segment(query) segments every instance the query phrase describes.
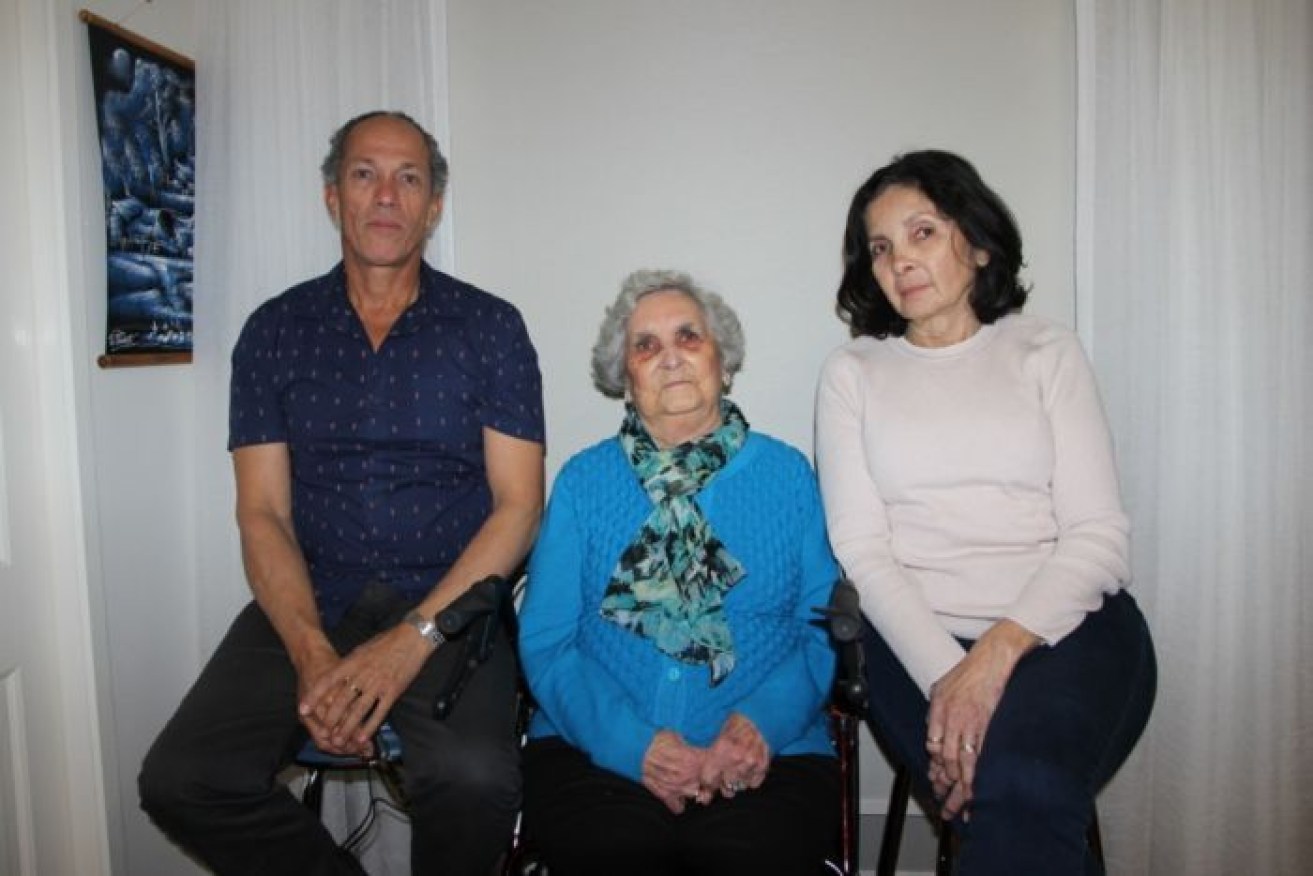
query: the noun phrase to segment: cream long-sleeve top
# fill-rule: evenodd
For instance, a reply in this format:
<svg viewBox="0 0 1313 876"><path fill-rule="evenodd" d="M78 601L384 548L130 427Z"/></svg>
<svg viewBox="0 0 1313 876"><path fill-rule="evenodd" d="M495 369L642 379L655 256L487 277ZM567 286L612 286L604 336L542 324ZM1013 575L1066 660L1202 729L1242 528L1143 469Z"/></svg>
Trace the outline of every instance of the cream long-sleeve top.
<svg viewBox="0 0 1313 876"><path fill-rule="evenodd" d="M1120 500L1112 443L1093 373L1075 334L1042 318L1014 313L981 328L968 340L943 348L920 348L901 338L857 338L834 351L824 365L817 394L816 455L831 543L838 559L860 592L864 611L924 692L964 657L959 638L973 640L1001 618L1012 619L1053 646L1128 581L1129 525Z"/></svg>

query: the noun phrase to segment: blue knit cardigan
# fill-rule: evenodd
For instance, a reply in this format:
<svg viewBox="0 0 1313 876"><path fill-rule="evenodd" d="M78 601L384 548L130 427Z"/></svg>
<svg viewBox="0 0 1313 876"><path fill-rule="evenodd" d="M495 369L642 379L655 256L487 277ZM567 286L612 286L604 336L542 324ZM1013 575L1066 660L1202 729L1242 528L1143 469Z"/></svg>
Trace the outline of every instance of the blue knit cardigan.
<svg viewBox="0 0 1313 876"><path fill-rule="evenodd" d="M652 506L614 437L579 452L559 472L530 564L526 594L520 614L520 647L524 670L538 709L530 727L530 737L557 735L588 754L597 765L638 781L645 753L656 731L671 728L692 745L709 746L730 714L738 711L754 722L774 754L833 754L823 708L833 682L834 654L812 608L826 605L838 571L829 549L815 477L806 459L794 448L760 433L750 433L743 447L696 498L714 531L746 569L746 576L728 592L725 608L736 652L736 667L720 685L711 688L707 667L682 663L658 651L651 642L600 617L599 604L621 551L630 543Z"/></svg>

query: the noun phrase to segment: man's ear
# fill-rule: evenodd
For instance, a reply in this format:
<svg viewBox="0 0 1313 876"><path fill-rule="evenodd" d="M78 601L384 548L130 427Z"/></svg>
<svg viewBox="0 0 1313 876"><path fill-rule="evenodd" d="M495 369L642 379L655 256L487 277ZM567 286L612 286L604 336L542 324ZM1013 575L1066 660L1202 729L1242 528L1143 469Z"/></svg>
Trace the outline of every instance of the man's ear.
<svg viewBox="0 0 1313 876"><path fill-rule="evenodd" d="M340 204L336 187L335 185L329 185L324 187L324 201L326 209L335 228L341 231Z"/></svg>
<svg viewBox="0 0 1313 876"><path fill-rule="evenodd" d="M431 237L434 233L440 222L445 202L445 194L437 194L431 200L429 207L428 217L426 223L426 237Z"/></svg>

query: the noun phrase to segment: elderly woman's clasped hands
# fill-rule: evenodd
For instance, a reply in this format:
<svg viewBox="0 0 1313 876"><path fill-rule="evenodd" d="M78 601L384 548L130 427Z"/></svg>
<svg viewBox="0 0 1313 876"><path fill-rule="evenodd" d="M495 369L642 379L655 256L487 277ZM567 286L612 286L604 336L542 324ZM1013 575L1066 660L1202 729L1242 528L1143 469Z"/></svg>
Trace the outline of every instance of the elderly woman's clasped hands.
<svg viewBox="0 0 1313 876"><path fill-rule="evenodd" d="M770 761L770 753L767 744L750 720L735 712L726 721L713 744L707 749L689 745L674 731L662 730L655 735L643 761L642 784L675 814L681 814L690 800L706 805L718 794L728 799L744 791L758 788L764 782Z"/></svg>

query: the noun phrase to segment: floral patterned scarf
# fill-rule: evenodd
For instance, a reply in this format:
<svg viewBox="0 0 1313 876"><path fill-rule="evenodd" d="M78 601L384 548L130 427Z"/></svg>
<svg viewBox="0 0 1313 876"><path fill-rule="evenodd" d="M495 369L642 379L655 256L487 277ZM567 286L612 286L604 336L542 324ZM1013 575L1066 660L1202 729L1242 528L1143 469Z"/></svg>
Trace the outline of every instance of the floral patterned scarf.
<svg viewBox="0 0 1313 876"><path fill-rule="evenodd" d="M735 404L721 400L722 425L707 436L667 449L659 449L644 427L634 407L629 403L619 434L620 443L654 507L632 542L622 553L605 592L600 609L601 616L652 641L659 650L683 662L710 666L712 687L718 684L733 670L735 659L732 638L723 611L724 596L746 573L714 533L694 497L738 451L746 440L748 424Z"/></svg>

